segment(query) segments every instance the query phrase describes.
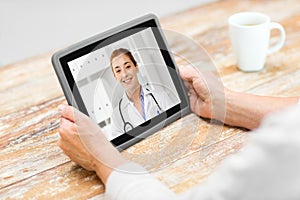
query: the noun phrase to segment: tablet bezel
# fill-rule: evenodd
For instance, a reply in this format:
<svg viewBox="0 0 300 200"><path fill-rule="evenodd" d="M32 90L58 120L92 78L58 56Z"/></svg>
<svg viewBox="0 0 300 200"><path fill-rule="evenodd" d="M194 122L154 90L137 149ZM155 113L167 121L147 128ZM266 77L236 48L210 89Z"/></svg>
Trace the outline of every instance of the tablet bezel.
<svg viewBox="0 0 300 200"><path fill-rule="evenodd" d="M179 118L191 112L190 111L188 97L183 83L179 76L177 67L160 26L158 19L154 14L148 14L107 31L80 42L60 51L55 53L52 57L52 63L62 88L67 100L68 104L75 107L85 114L89 116L78 89L68 66L68 62L98 49L106 46L114 42L150 27L151 28L161 52L172 80L174 84L181 103L174 106L163 113L149 120L137 127L127 133L125 133L110 141L117 149L122 150L145 138Z"/></svg>

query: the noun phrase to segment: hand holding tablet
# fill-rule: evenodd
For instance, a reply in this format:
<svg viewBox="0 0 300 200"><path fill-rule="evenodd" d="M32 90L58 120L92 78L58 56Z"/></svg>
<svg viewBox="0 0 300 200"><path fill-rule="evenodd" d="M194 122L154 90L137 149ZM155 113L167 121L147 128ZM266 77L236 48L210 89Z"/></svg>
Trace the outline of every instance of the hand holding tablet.
<svg viewBox="0 0 300 200"><path fill-rule="evenodd" d="M181 80L178 75L176 65L168 48L157 19L154 15L146 15L101 34L95 36L72 46L54 54L52 58L52 62L68 103L87 115L101 127L107 139L119 149L121 150L148 136L163 127L184 115L190 112L187 95Z"/></svg>

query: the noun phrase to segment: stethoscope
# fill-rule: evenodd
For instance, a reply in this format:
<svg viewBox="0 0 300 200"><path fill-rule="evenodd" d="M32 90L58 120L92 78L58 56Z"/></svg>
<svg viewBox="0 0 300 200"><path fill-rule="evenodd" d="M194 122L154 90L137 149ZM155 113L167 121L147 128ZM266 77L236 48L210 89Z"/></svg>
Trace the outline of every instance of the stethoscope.
<svg viewBox="0 0 300 200"><path fill-rule="evenodd" d="M119 102L119 110L121 118L124 124L124 133L127 133L127 130L132 130L134 128L132 124L129 122L128 121L126 122L122 113L121 107L121 103L123 99L122 97ZM152 93L148 93L150 94L152 98L155 102L159 110L159 111L163 111L162 110L156 99ZM146 88L147 92L148 91L150 90ZM127 127L130 129L125 128Z"/></svg>

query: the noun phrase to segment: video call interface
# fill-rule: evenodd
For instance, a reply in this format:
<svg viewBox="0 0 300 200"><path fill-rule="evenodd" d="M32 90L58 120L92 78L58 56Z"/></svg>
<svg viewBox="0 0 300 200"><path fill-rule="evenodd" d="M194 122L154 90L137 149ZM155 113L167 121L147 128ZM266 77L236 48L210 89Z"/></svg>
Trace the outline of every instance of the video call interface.
<svg viewBox="0 0 300 200"><path fill-rule="evenodd" d="M150 27L91 52L68 62L68 66L89 115L102 129L106 137L110 141L131 130L154 117L161 114L165 111L180 103L180 99L177 92L155 37ZM126 94L139 84L140 108L135 107L134 100ZM111 61L112 53L122 49L128 50L132 56L130 59L128 55L120 54ZM137 65L132 64L132 58Z"/></svg>

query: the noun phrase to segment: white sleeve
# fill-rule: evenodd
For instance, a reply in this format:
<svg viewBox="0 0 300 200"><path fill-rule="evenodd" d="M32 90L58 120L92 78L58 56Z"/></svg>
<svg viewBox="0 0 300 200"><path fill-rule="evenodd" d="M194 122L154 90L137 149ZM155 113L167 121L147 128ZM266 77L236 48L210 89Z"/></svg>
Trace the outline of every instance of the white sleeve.
<svg viewBox="0 0 300 200"><path fill-rule="evenodd" d="M224 160L224 161L212 176L204 183L180 195L176 195L156 179L149 174L140 166L132 163L124 165L117 171L112 172L107 182L106 193L107 199L134 200L154 200L158 199L166 200L170 199L175 200L181 199L196 200L231 200L235 199L252 200L262 200L266 199L279 200L300 200L300 194L300 133L299 129L300 117L300 111L294 108L278 114L264 121L261 127L250 134L247 144L240 152Z"/></svg>
<svg viewBox="0 0 300 200"><path fill-rule="evenodd" d="M293 200L300 199L300 137L299 125L300 121L300 111L294 108L287 111L278 113L265 120L260 128L251 133L244 148L238 153L226 159L216 171L202 187L198 186L185 194L185 199L213 199L230 200L234 199L253 200L263 200L267 199L278 200Z"/></svg>
<svg viewBox="0 0 300 200"><path fill-rule="evenodd" d="M173 200L177 196L164 185L154 177L148 173L143 167L134 163L127 163L114 170L108 178L106 186L105 199L110 200L156 200L154 199Z"/></svg>

